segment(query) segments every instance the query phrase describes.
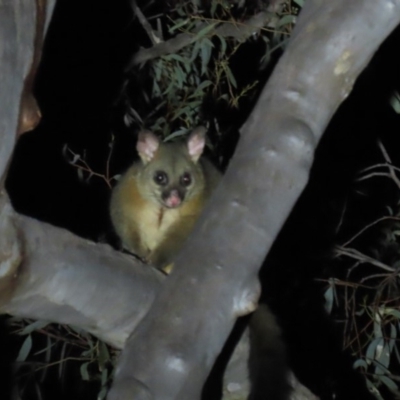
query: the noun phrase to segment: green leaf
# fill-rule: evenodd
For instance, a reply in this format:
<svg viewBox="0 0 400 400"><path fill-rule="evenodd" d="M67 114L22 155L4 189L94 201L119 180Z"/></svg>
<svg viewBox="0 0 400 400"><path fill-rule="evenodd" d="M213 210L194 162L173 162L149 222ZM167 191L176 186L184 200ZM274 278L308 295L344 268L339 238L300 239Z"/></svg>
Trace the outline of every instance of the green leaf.
<svg viewBox="0 0 400 400"><path fill-rule="evenodd" d="M387 308L385 307L381 309L383 315L391 315L400 320L400 311L396 309L392 308Z"/></svg>
<svg viewBox="0 0 400 400"><path fill-rule="evenodd" d="M398 348L398 346L396 346L395 345L394 350L396 357L396 359L399 364L400 361L400 354Z"/></svg>
<svg viewBox="0 0 400 400"><path fill-rule="evenodd" d="M28 335L24 341L21 347L16 360L17 362L21 362L25 361L31 350L32 346L32 340L31 335Z"/></svg>
<svg viewBox="0 0 400 400"><path fill-rule="evenodd" d="M304 4L304 0L294 0L294 4L295 2L299 7L303 8Z"/></svg>
<svg viewBox="0 0 400 400"><path fill-rule="evenodd" d="M160 81L164 67L164 64L162 60L158 60L154 65L155 79L158 81Z"/></svg>
<svg viewBox="0 0 400 400"><path fill-rule="evenodd" d="M353 365L353 369L357 369L360 368L364 370L365 372L368 368L368 365L366 361L363 359L359 359L355 361Z"/></svg>
<svg viewBox="0 0 400 400"><path fill-rule="evenodd" d="M390 324L390 332L389 349L389 350L391 354L396 343L397 333L397 331L394 325L395 324Z"/></svg>
<svg viewBox="0 0 400 400"><path fill-rule="evenodd" d="M379 337L375 339L369 344L366 354L367 363L369 363L376 358L376 355L380 356L379 355L380 351L381 352L384 345L384 341L382 337Z"/></svg>
<svg viewBox="0 0 400 400"><path fill-rule="evenodd" d="M382 350L376 359L383 367L388 368L390 361L390 354L389 345L386 343L383 348Z"/></svg>
<svg viewBox="0 0 400 400"><path fill-rule="evenodd" d="M31 333L36 330L41 329L45 327L51 323L48 321L39 320L32 323L27 326L21 331L17 334L22 335L26 335Z"/></svg>
<svg viewBox="0 0 400 400"><path fill-rule="evenodd" d="M399 114L400 114L400 95L396 90L391 97L389 101L391 106L396 113Z"/></svg>
<svg viewBox="0 0 400 400"><path fill-rule="evenodd" d="M182 69L179 65L176 65L175 69L174 67L176 82L177 80L177 87L180 89L184 88L183 87L183 85L186 79L186 75Z"/></svg>
<svg viewBox="0 0 400 400"><path fill-rule="evenodd" d="M195 92L191 94L188 98L201 97L202 97L205 95L204 90L206 88L211 85L212 85L212 82L209 80L205 80L196 88Z"/></svg>
<svg viewBox="0 0 400 400"><path fill-rule="evenodd" d="M82 380L87 381L89 381L90 377L89 378L88 368L89 362L84 362L86 363L82 363L80 367L80 372Z"/></svg>
<svg viewBox="0 0 400 400"><path fill-rule="evenodd" d="M105 386L107 384L108 380L108 370L105 368L101 373L101 382L102 386Z"/></svg>
<svg viewBox="0 0 400 400"><path fill-rule="evenodd" d="M276 30L277 29L289 24L295 24L296 22L296 16L294 15L285 15L279 20L276 26Z"/></svg>
<svg viewBox="0 0 400 400"><path fill-rule="evenodd" d="M107 396L108 389L107 387L103 387L99 393L97 397L97 400L102 400L106 399L106 394Z"/></svg>
<svg viewBox="0 0 400 400"><path fill-rule="evenodd" d="M174 60L184 64L187 61L181 55L177 54L170 54L163 57L164 58L167 60Z"/></svg>
<svg viewBox="0 0 400 400"><path fill-rule="evenodd" d="M210 13L213 18L215 16L215 12L218 5L218 1L216 0L212 0L210 12Z"/></svg>
<svg viewBox="0 0 400 400"><path fill-rule="evenodd" d="M380 381L388 387L391 391L396 392L398 391L398 387L396 383L392 380L389 377L380 375L379 378Z"/></svg>
<svg viewBox="0 0 400 400"><path fill-rule="evenodd" d="M110 359L110 355L107 347L104 342L100 341L99 342L99 356L98 360L100 372L101 371L107 369L105 368L107 363Z"/></svg>
<svg viewBox="0 0 400 400"><path fill-rule="evenodd" d="M225 55L227 47L227 43L224 37L220 36L221 35L216 35L220 41L221 43L221 47L220 52L219 50L220 55Z"/></svg>
<svg viewBox="0 0 400 400"><path fill-rule="evenodd" d="M190 18L185 18L187 19L180 20L174 25L172 26L168 29L169 33L173 33L176 30L187 24L190 20Z"/></svg>
<svg viewBox="0 0 400 400"><path fill-rule="evenodd" d="M172 91L173 91L174 87L175 89L174 81L171 80L167 88L163 93L163 95L166 95Z"/></svg>
<svg viewBox="0 0 400 400"><path fill-rule="evenodd" d="M229 66L226 66L225 70L227 77L229 81L235 89L236 87L237 89L237 83L235 78Z"/></svg>
<svg viewBox="0 0 400 400"><path fill-rule="evenodd" d="M217 24L217 23L214 23L214 22L207 25L198 32L196 34L194 38L196 40L200 39L207 35L208 33L214 29Z"/></svg>
<svg viewBox="0 0 400 400"><path fill-rule="evenodd" d="M169 135L165 138L165 142L170 141L175 138L179 137L184 136L188 133L189 130L185 128L183 128L176 131L175 131Z"/></svg>
<svg viewBox="0 0 400 400"><path fill-rule="evenodd" d="M367 387L371 393L373 393L375 397L379 400L384 400L382 396L380 395L379 391L373 383L367 377L366 380Z"/></svg>
<svg viewBox="0 0 400 400"><path fill-rule="evenodd" d="M203 75L207 73L207 67L211 57L213 45L211 41L207 39L203 39L201 42L200 53L202 67L201 71L201 75Z"/></svg>
<svg viewBox="0 0 400 400"><path fill-rule="evenodd" d="M196 41L193 47L191 56L190 61L193 62L196 58L200 50L201 42L202 41Z"/></svg>
<svg viewBox="0 0 400 400"><path fill-rule="evenodd" d="M375 366L375 375L390 375L390 371L384 366L378 362L374 360L372 363L373 366Z"/></svg>

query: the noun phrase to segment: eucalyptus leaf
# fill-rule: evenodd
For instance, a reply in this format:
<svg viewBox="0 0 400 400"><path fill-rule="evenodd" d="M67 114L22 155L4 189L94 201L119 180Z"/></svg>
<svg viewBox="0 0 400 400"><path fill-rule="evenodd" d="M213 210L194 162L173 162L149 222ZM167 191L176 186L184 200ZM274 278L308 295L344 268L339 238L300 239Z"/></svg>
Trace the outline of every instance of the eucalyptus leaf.
<svg viewBox="0 0 400 400"><path fill-rule="evenodd" d="M198 32L196 33L195 38L197 40L204 37L205 36L210 32L216 27L217 23L211 23L209 24L208 24Z"/></svg>
<svg viewBox="0 0 400 400"><path fill-rule="evenodd" d="M185 18L187 19L180 20L180 21L178 20L175 25L172 26L168 29L169 33L173 33L176 30L187 24L190 20L190 18Z"/></svg>
<svg viewBox="0 0 400 400"><path fill-rule="evenodd" d="M382 337L378 337L371 341L367 349L366 354L366 359L367 363L369 363L376 358L376 354L377 354L379 358L379 352L382 351L383 345L384 345L384 341Z"/></svg>
<svg viewBox="0 0 400 400"><path fill-rule="evenodd" d="M379 375L379 380L384 384L393 392L394 392L398 391L398 387L396 383L393 380L386 376L382 375L380 377Z"/></svg>
<svg viewBox="0 0 400 400"><path fill-rule="evenodd" d="M24 362L29 354L32 348L32 339L31 335L28 335L24 341L19 351L18 355L16 359L16 362Z"/></svg>
<svg viewBox="0 0 400 400"><path fill-rule="evenodd" d="M87 381L89 381L90 377L89 376L88 368L89 362L84 362L86 363L82 363L80 367L80 372L82 380Z"/></svg>
<svg viewBox="0 0 400 400"><path fill-rule="evenodd" d="M278 22L276 28L278 29L286 25L291 24L295 24L296 22L296 17L295 15L291 15L287 14L289 15L284 15Z"/></svg>
<svg viewBox="0 0 400 400"><path fill-rule="evenodd" d="M49 321L39 320L28 325L22 330L17 334L22 335L26 335L31 333L36 330L42 329L51 323Z"/></svg>
<svg viewBox="0 0 400 400"><path fill-rule="evenodd" d="M304 0L293 0L295 4L296 4L300 7L302 8L304 5Z"/></svg>
<svg viewBox="0 0 400 400"><path fill-rule="evenodd" d="M110 358L110 355L107 347L105 343L101 341L99 341L99 355L98 359L99 367L100 371L103 371L105 368L108 361L109 363Z"/></svg>
<svg viewBox="0 0 400 400"><path fill-rule="evenodd" d="M396 113L399 114L400 114L400 95L396 90L391 97L389 101L391 106Z"/></svg>
<svg viewBox="0 0 400 400"><path fill-rule="evenodd" d="M237 83L235 78L229 66L226 66L225 70L226 74L227 77L229 81L234 88L237 88Z"/></svg>

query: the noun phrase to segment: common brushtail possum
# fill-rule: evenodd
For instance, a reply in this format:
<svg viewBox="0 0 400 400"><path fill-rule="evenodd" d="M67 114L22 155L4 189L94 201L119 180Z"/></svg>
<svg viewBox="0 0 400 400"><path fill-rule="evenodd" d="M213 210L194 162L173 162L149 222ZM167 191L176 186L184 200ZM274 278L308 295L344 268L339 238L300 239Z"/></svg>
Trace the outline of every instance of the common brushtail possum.
<svg viewBox="0 0 400 400"><path fill-rule="evenodd" d="M219 181L221 174L208 160L201 156L205 146L205 128L199 127L194 129L185 142L162 143L156 135L149 131L140 131L136 148L141 159L132 165L121 178L112 193L110 208L112 222L116 232L121 239L123 247L158 268L162 268L168 265L182 246L192 229L212 191Z"/></svg>
<svg viewBox="0 0 400 400"><path fill-rule="evenodd" d="M164 143L151 131L140 131L136 147L140 158L123 175L113 191L110 206L111 220L124 248L138 256L143 260L161 269L171 265L172 261L185 242L211 193L220 180L221 174L209 161L202 156L205 145L205 128L199 127L193 130L186 141L173 143ZM252 385L250 400L287 400L290 390L287 378L285 347L280 337L280 330L267 306L262 306L255 312L250 324L251 329L250 340L252 346L249 362L250 378Z"/></svg>

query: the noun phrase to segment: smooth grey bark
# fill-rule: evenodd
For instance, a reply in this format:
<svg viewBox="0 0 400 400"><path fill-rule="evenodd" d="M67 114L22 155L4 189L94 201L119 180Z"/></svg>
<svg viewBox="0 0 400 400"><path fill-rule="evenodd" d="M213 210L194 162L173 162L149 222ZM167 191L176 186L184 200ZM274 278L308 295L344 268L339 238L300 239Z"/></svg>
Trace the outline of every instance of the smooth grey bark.
<svg viewBox="0 0 400 400"><path fill-rule="evenodd" d="M16 134L20 118L20 101L25 79L28 75L34 58L34 43L36 31L37 9L39 2L27 2L22 0L0 2L0 85L1 89L0 104L0 225L1 232L0 239L0 301L8 297L12 291L17 276L16 272L22 259L21 247L17 232L13 224L14 212L10 205L8 197L4 189L4 184L6 173L16 140ZM44 27L47 27L54 4L54 0L50 0L47 4Z"/></svg>
<svg viewBox="0 0 400 400"><path fill-rule="evenodd" d="M0 311L18 316L74 325L84 329L117 348L122 348L128 336L150 308L156 294L165 278L162 273L133 259L133 257L114 250L108 245L94 243L76 236L67 231L18 214L13 220L14 228L23 234L22 248L23 258L18 270L18 282L15 286L12 296L0 306Z"/></svg>
<svg viewBox="0 0 400 400"><path fill-rule="evenodd" d="M315 148L332 115L351 90L356 77L367 64L379 45L400 22L400 0L340 0L334 1L308 0L299 18L290 43L263 92L248 121L241 131L242 137L230 166L187 244L176 260L176 268L163 287L151 309L126 343L116 373L109 400L147 399L168 400L199 399L203 383L237 317L254 309L259 292L257 273L268 250L295 202L307 182Z"/></svg>

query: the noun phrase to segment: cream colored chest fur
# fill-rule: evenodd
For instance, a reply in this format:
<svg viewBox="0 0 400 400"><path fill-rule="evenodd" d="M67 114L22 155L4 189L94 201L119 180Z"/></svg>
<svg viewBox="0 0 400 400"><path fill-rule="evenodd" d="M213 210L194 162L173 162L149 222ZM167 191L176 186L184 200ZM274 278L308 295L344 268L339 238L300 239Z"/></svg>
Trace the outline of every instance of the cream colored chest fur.
<svg viewBox="0 0 400 400"><path fill-rule="evenodd" d="M159 245L162 240L163 240L169 229L179 217L180 209L160 209L162 208L152 204L147 204L137 217L137 222L141 239L141 243L151 251Z"/></svg>

